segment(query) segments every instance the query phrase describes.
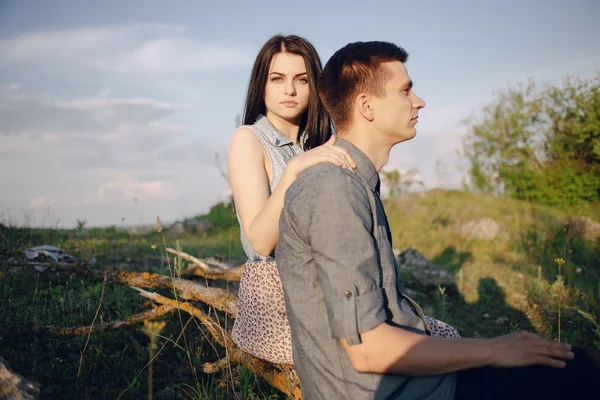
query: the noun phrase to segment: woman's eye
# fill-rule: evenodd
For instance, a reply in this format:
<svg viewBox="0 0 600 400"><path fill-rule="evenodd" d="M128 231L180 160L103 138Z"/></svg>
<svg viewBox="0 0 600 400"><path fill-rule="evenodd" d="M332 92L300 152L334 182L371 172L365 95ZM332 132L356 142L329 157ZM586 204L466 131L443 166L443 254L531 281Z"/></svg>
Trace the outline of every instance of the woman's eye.
<svg viewBox="0 0 600 400"><path fill-rule="evenodd" d="M278 82L282 81L282 78L280 77L273 77L272 79L271 77L271 82Z"/></svg>
<svg viewBox="0 0 600 400"><path fill-rule="evenodd" d="M306 78L300 78L299 81L304 84L307 84L308 83L308 79Z"/></svg>

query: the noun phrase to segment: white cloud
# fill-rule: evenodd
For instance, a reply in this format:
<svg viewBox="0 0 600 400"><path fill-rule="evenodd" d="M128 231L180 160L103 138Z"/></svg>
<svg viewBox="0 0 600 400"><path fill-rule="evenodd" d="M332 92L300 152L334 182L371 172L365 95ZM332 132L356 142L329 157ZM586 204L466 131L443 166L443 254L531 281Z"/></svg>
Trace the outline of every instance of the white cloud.
<svg viewBox="0 0 600 400"><path fill-rule="evenodd" d="M114 98L109 95L67 100L40 95L33 96L17 90L13 94L4 89L0 94L0 134L0 163L0 219L35 225L47 223L70 226L78 219L86 220L89 225L103 225L120 224L125 217L131 223L148 223L159 213L167 221L206 211L207 207L217 201L226 184L220 178L214 164L214 153L208 146L195 138L196 133L184 126L163 122L160 118L178 112L182 107L148 98ZM18 121L17 115L27 120Z"/></svg>
<svg viewBox="0 0 600 400"><path fill-rule="evenodd" d="M122 51L133 43L138 42L147 38L179 35L185 29L180 26L152 24L139 25L131 23L131 25L65 29L28 33L0 41L0 59L7 62L51 61L57 63L63 61L74 61L80 59L83 55L83 60L92 60L104 50L111 49L118 52Z"/></svg>
<svg viewBox="0 0 600 400"><path fill-rule="evenodd" d="M36 212L43 212L52 208L57 205L58 201L56 197L52 196L39 196L30 199L28 203L28 208Z"/></svg>
<svg viewBox="0 0 600 400"><path fill-rule="evenodd" d="M170 182L163 180L140 181L134 174L125 174L116 179L105 182L101 184L97 191L97 199L99 202L120 203L124 201L128 201L141 198L147 199L151 201L157 199L172 199L176 197L180 194L174 186Z"/></svg>
<svg viewBox="0 0 600 400"><path fill-rule="evenodd" d="M22 93L16 90L5 90L0 92L0 135L12 135L20 133L38 134L45 133L103 133L115 131L133 126L146 125L154 122L185 108L168 103L145 98L112 98L107 96L64 101L51 98L47 96L33 96Z"/></svg>
<svg viewBox="0 0 600 400"><path fill-rule="evenodd" d="M215 152L211 151L204 142L196 141L197 142L188 143L164 149L157 153L156 158L157 161L165 163L182 163L197 162L204 165L216 165Z"/></svg>
<svg viewBox="0 0 600 400"><path fill-rule="evenodd" d="M6 86L6 91L9 92L15 92L19 90L21 85L17 81Z"/></svg>
<svg viewBox="0 0 600 400"><path fill-rule="evenodd" d="M202 42L185 35L189 32L184 26L149 24L134 24L123 26L55 30L25 34L0 41L0 62L17 65L34 63L50 65L61 68L76 66L109 71L126 74L171 74L206 71L211 69L243 66L252 61L253 55L249 50L242 46L227 44Z"/></svg>

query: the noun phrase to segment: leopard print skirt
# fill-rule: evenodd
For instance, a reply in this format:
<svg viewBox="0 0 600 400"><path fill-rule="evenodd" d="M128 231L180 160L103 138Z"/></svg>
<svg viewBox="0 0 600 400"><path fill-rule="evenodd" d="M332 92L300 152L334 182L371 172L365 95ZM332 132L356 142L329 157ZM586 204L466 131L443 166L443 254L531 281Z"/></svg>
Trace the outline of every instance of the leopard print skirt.
<svg viewBox="0 0 600 400"><path fill-rule="evenodd" d="M238 296L238 313L232 331L232 339L241 349L257 357L274 363L293 364L290 327L286 314L282 285L274 259L264 261L249 261L243 266Z"/></svg>
<svg viewBox="0 0 600 400"><path fill-rule="evenodd" d="M452 339L461 338L461 337L457 330L452 326L444 322L429 316L425 316L425 320L429 328L430 328L431 336L441 338Z"/></svg>
<svg viewBox="0 0 600 400"><path fill-rule="evenodd" d="M238 314L233 326L232 335L233 340L239 348L259 358L278 364L293 364L290 326L287 319L282 286L278 271L274 259L264 261L248 261L243 267L238 296ZM424 316L433 336L444 338L460 338L458 331L450 325L429 316Z"/></svg>

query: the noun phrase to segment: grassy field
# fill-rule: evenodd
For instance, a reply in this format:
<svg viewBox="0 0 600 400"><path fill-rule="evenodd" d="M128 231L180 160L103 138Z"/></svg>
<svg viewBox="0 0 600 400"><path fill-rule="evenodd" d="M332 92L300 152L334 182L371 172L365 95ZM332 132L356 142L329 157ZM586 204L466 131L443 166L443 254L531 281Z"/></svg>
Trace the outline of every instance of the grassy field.
<svg viewBox="0 0 600 400"><path fill-rule="evenodd" d="M566 226L570 217L582 215L598 219L598 209L558 210L514 200L452 191L434 191L424 194L416 194L388 201L386 205L394 239L394 246L398 249L415 248L435 263L442 266L454 275L459 291L454 294L433 293L421 300L428 312L455 325L464 336L489 337L506 333L519 328L537 331L545 336L583 346L600 348L600 243L567 237ZM492 241L463 238L456 234L457 225L484 217L493 218L500 226L500 234Z"/></svg>
<svg viewBox="0 0 600 400"><path fill-rule="evenodd" d="M95 268L168 273L173 260L166 257L165 246L180 246L182 250L198 257L218 256L237 265L244 261L237 224L230 208L217 206L203 218L211 221L213 228L208 234L184 234L177 237L151 229L137 230L85 228L83 224L71 230L37 229L0 226L0 354L15 371L41 384L41 399L136 399L148 397L148 380L152 369L153 399L283 398L244 368L234 367L212 376L202 373L202 363L218 360L224 351L212 342L201 325L184 314L173 313L164 318L165 325L145 326L141 324L85 336L61 336L45 333L44 326L65 327L120 320L152 306L129 287L107 284L74 274L15 268L26 248L43 244L57 246L81 261L97 260ZM567 237L565 227L570 216L587 215L598 221L599 209L561 211L510 200L450 191L433 191L386 201L396 249L414 248L453 274L459 290L447 291L442 287L420 296L419 300L427 313L451 323L465 336L490 337L521 328L537 331L543 335L586 347L600 347L600 244ZM492 241L465 239L456 234L456 225L482 217L491 217L501 226L501 233ZM219 313L220 322L229 326L232 322ZM226 288L225 283L201 282ZM150 351L156 356L149 366Z"/></svg>

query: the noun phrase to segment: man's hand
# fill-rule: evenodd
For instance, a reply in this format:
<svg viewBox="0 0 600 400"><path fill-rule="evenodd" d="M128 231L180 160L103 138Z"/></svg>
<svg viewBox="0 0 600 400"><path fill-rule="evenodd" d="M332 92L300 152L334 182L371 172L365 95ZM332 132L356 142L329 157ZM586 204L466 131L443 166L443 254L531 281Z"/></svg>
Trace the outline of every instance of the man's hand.
<svg viewBox="0 0 600 400"><path fill-rule="evenodd" d="M489 344L491 352L491 365L497 367L517 367L535 365L541 365L559 368L564 368L567 364L562 360L569 360L574 358L574 354L570 350L572 346L551 340L545 339L534 333L522 331L512 333L489 340Z"/></svg>

